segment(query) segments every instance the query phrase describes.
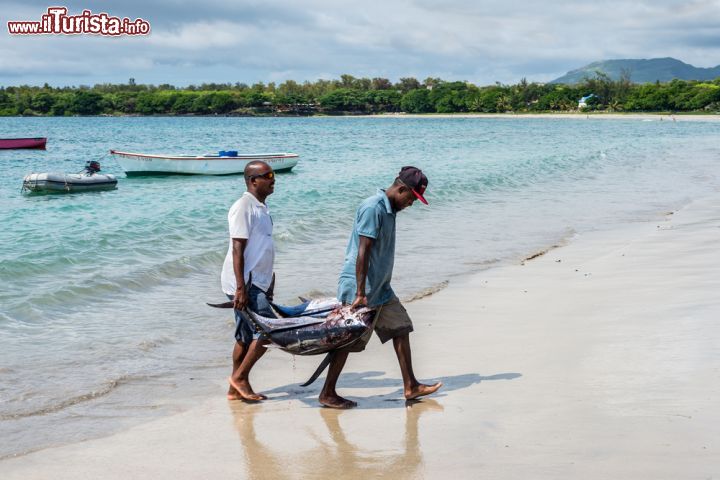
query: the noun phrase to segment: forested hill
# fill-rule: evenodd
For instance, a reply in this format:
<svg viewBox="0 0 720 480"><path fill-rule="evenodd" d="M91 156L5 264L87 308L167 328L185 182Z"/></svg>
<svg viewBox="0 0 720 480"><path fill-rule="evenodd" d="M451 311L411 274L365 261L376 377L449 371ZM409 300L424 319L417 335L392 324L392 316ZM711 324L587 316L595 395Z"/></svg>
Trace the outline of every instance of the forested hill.
<svg viewBox="0 0 720 480"><path fill-rule="evenodd" d="M712 68L699 68L676 59L669 58L641 59L619 59L594 62L578 69L569 72L563 76L549 83L570 84L576 84L581 82L587 77L595 77L598 73L605 74L613 80L620 80L624 74L628 76L630 81L634 83L643 83L668 82L675 79L686 80L698 80L703 81L710 80L720 77L720 65Z"/></svg>

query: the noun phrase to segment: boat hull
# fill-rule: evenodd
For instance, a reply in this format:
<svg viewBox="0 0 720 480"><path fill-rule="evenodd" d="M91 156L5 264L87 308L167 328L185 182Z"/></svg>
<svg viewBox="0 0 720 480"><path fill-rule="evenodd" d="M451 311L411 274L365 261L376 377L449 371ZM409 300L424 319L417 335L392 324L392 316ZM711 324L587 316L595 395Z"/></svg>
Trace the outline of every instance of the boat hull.
<svg viewBox="0 0 720 480"><path fill-rule="evenodd" d="M245 167L250 161L260 160L266 162L276 171L290 171L298 162L298 155L289 153L245 155L235 157L215 156L210 155L197 157L189 156L154 155L115 151L111 149L110 153L114 155L117 162L128 176L149 175L170 175L175 174L198 175L229 175L243 173Z"/></svg>
<svg viewBox="0 0 720 480"><path fill-rule="evenodd" d="M41 137L37 138L22 138L4 139L0 139L0 149L45 149L46 147L47 138Z"/></svg>
<svg viewBox="0 0 720 480"><path fill-rule="evenodd" d="M78 174L50 173L32 173L25 176L23 183L23 189L38 193L63 193L93 191L110 190L117 188L117 180L115 176L110 174L96 174L92 175Z"/></svg>

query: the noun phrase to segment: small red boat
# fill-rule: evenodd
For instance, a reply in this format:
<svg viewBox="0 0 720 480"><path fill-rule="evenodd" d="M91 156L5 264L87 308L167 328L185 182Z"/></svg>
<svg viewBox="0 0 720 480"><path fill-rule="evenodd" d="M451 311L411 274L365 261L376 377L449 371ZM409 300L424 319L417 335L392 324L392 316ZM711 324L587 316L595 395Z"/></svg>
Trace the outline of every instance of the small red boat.
<svg viewBox="0 0 720 480"><path fill-rule="evenodd" d="M45 149L46 147L47 138L43 137L37 138L18 138L4 139L0 138L0 149Z"/></svg>

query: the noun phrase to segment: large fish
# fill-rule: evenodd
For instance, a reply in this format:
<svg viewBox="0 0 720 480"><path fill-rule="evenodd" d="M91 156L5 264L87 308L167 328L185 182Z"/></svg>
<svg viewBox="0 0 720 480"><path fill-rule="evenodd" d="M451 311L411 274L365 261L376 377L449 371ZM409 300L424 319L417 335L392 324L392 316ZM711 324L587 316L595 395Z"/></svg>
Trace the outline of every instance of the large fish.
<svg viewBox="0 0 720 480"><path fill-rule="evenodd" d="M321 316L317 315L317 310L309 309L301 316L272 319L264 317L254 312L247 310L248 315L259 330L267 335L271 342L282 350L295 355L313 355L320 354L348 346L368 331L371 327L375 311L364 307L353 311L350 306L339 306Z"/></svg>
<svg viewBox="0 0 720 480"><path fill-rule="evenodd" d="M344 306L335 299L322 299L318 300L305 300L302 304L290 307L272 304L282 318L266 318L246 308L245 312L260 332L264 333L273 345L284 351L296 355L307 355L328 354L310 379L303 386L311 384L327 366L336 350L349 346L369 331L373 327L374 310L364 307L353 310L349 305ZM232 301L219 304L208 304L220 308L232 308Z"/></svg>

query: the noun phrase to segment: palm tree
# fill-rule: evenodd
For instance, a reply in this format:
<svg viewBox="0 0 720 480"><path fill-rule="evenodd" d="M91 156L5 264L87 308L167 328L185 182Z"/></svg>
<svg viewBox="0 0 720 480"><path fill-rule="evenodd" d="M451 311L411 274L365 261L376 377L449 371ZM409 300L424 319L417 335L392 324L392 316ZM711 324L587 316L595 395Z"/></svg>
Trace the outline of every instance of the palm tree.
<svg viewBox="0 0 720 480"><path fill-rule="evenodd" d="M510 106L510 98L506 93L502 93L497 97L496 108L499 113L500 113L504 112L508 110Z"/></svg>

